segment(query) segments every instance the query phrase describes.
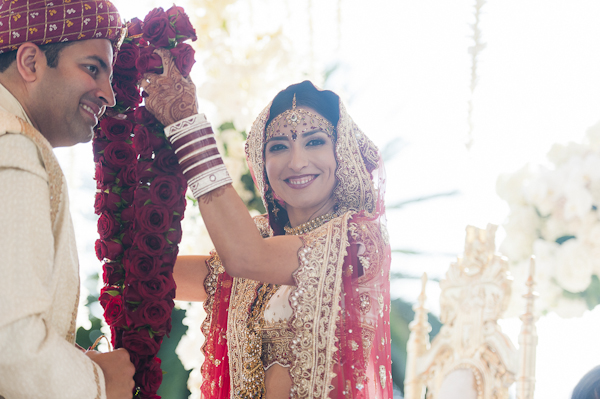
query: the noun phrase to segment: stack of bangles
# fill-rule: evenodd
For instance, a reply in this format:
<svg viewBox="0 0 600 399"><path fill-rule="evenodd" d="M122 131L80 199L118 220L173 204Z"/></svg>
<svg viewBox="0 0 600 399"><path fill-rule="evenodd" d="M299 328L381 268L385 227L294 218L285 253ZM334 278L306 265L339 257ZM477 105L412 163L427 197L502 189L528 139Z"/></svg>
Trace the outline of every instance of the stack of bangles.
<svg viewBox="0 0 600 399"><path fill-rule="evenodd" d="M232 182L218 150L214 134L211 126L204 114L196 114L165 127L165 134L172 144L175 153L178 158L182 171L195 198L198 198L207 193Z"/></svg>

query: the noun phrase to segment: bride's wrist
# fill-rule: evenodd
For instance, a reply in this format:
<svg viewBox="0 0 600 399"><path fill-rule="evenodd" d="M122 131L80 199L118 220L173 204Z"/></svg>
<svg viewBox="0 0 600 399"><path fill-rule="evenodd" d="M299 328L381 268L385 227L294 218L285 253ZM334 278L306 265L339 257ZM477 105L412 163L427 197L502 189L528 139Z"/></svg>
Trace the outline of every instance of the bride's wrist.
<svg viewBox="0 0 600 399"><path fill-rule="evenodd" d="M210 124L203 114L197 114L181 120L165 127L165 132L173 147L193 195L196 199L209 192L232 182L217 147L214 133Z"/></svg>

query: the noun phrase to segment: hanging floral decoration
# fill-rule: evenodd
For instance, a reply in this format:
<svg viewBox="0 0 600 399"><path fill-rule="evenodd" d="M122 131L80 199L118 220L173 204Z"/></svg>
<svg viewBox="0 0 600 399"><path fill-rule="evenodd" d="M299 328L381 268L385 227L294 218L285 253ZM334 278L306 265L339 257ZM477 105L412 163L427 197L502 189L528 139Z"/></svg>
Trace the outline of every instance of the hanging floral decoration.
<svg viewBox="0 0 600 399"><path fill-rule="evenodd" d="M108 111L95 130L93 144L97 190L94 211L100 216L98 222L99 238L96 242L96 254L103 263L103 284L99 300L104 309L104 317L111 330L112 346L127 348L135 366L136 398L157 398L156 393L162 381L160 359L156 357L163 339L171 331L171 313L174 305L175 283L172 275L181 236L181 222L185 209L186 180L181 173L177 159L164 133L164 127L141 104L143 97L137 84L146 72L162 73L161 57L153 52L157 48L169 49L182 75L187 77L194 62L194 50L185 40L196 40L195 31L183 9L175 6L165 11L161 8L154 9L141 21L135 17L128 25L128 35L117 56L114 67L113 86L118 104Z"/></svg>
<svg viewBox="0 0 600 399"><path fill-rule="evenodd" d="M506 236L499 250L510 259L515 280L512 309L523 309L519 302L523 288L530 255L536 255L536 290L541 295L535 306L541 312L553 311L563 317L580 317L586 309L593 309L600 302L600 123L588 130L586 139L584 143L555 144L548 154L551 167L527 165L513 174L501 176L497 184L497 192L510 205L510 214L504 226Z"/></svg>

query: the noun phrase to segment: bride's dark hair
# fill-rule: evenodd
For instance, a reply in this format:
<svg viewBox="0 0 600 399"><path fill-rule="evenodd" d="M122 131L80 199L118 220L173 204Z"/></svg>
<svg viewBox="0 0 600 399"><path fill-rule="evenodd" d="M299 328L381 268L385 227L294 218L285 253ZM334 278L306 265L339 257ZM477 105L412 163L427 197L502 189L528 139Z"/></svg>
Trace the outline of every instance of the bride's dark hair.
<svg viewBox="0 0 600 399"><path fill-rule="evenodd" d="M296 105L308 107L312 108L324 117L336 128L339 118L339 97L334 93L328 90L322 91L317 89L312 82L307 80L300 83L289 86L277 94L272 103L268 120L266 126L278 115L292 108L293 96L296 95Z"/></svg>

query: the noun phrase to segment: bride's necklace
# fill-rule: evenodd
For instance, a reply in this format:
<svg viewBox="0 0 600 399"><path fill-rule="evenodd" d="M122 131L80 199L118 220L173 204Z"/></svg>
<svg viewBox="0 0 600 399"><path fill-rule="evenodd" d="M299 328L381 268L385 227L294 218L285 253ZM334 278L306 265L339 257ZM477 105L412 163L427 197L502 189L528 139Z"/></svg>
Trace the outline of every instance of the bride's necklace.
<svg viewBox="0 0 600 399"><path fill-rule="evenodd" d="M318 217L302 224L293 228L289 226L289 222L284 228L286 235L296 235L305 234L321 226L325 223L338 216L334 211Z"/></svg>

